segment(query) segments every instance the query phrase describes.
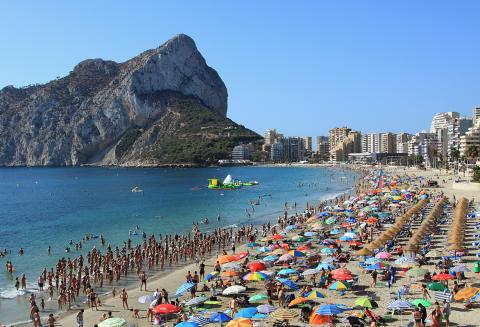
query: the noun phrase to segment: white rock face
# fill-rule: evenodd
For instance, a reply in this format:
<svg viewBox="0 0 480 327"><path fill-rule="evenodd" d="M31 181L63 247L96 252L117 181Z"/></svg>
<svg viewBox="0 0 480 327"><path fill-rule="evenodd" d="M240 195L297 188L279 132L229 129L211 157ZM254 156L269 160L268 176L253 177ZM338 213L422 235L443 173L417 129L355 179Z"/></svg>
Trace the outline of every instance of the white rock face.
<svg viewBox="0 0 480 327"><path fill-rule="evenodd" d="M86 163L116 142L121 135L131 126L146 126L164 113L165 106L157 101L153 102L147 100L163 91L173 91L197 98L207 107L225 117L227 110L227 91L223 82L215 70L209 67L197 49L193 40L185 35L177 35L158 48L149 50L126 62L118 63L96 59L84 61L77 65L70 75L46 84L19 89L11 87L7 87L0 91L0 166L8 166L77 165Z"/></svg>

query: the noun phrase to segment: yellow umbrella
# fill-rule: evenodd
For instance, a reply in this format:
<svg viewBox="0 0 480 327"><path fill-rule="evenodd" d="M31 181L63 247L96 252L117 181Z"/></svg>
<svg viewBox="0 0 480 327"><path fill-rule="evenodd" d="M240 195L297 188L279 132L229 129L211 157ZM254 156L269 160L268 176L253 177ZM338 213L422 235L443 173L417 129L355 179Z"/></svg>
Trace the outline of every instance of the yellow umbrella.
<svg viewBox="0 0 480 327"><path fill-rule="evenodd" d="M458 301L464 300L468 300L470 299L477 294L480 290L480 289L479 289L475 287L467 287L469 288L464 288L460 290L455 294L454 299Z"/></svg>

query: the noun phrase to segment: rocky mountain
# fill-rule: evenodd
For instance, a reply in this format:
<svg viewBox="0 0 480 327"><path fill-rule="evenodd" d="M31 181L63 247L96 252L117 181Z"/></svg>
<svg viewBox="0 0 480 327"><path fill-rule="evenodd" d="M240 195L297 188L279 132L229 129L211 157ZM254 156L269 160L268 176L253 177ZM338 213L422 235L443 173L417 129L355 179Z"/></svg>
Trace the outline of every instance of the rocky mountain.
<svg viewBox="0 0 480 327"><path fill-rule="evenodd" d="M258 135L226 118L227 108L227 89L216 71L207 65L192 39L185 35L177 35L158 48L146 51L130 60L120 63L98 59L86 60L78 64L68 76L60 78L43 85L36 85L22 88L6 87L0 91L0 166L65 166L86 164L136 166L149 165L184 164L203 165L228 156L234 144L260 139Z"/></svg>

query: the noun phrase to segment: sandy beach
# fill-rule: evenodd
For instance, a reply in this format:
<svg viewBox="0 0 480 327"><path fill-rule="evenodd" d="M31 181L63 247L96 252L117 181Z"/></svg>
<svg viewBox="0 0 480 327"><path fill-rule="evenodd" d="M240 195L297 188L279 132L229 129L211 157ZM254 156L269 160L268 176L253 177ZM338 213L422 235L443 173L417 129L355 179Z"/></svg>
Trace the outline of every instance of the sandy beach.
<svg viewBox="0 0 480 327"><path fill-rule="evenodd" d="M124 318L127 322L126 326L134 326L143 327L152 325L146 318L148 305L138 303L137 299L142 296L151 294L157 289L165 288L171 297L180 285L184 283L187 271L198 271L199 267L195 262L183 265L179 265L169 270L155 275L149 274L147 291L140 291L138 283L127 289L130 308L139 309L139 318L133 317L131 311L123 309L119 296L120 290L117 286L117 295L114 299L111 294L101 296L102 304L97 311L85 307L84 320L84 326L91 327L99 323L103 314L111 312L113 317ZM371 287L372 277L358 264L363 258L359 256L352 256L348 262L337 266L349 269L352 276L358 277L354 287L343 294L337 291L318 288L326 297L317 301L317 304L343 304L351 308L356 308L355 300L361 297L366 297L378 303L378 308L372 310L379 316L388 316L393 319L382 324L389 326L405 326L412 318L411 310L407 311L402 315L396 314L392 316L386 306L391 302L401 286L408 283L407 278L400 275L397 282L389 289L385 282L379 282L375 287ZM463 197L470 199L478 195L475 191L454 189L453 184L453 177L450 173L435 171L428 171L399 167L384 167L385 176L408 176L418 181L417 187L421 184L418 177L422 176L426 179L438 181L440 188L426 188L431 198L430 206L433 206L435 197L440 197L440 191L452 202L454 195L457 200ZM461 258L461 262L467 266L470 271L465 273L469 285L479 287L478 274L474 273L475 252L472 246L475 232L474 225L480 221L478 216L467 221L465 243L467 255ZM478 308L465 309L463 302L454 301L451 305L452 311L450 320L457 326L478 326ZM439 232L432 236L431 243L431 248L441 252L446 252L447 237L451 224L453 207L444 213L447 218L444 224L439 225ZM73 309L56 317L56 326L76 326L76 316L79 309ZM244 294L251 295L265 292L263 282L247 283L248 289ZM422 298L420 283L411 282L409 299ZM219 296L221 304L208 308L211 311L223 311L227 308L231 297ZM205 261L205 270L207 274L213 270L217 257L214 255ZM252 255L259 253L243 245L236 248L236 252L251 251L250 261L257 261ZM271 319L254 320L254 325L265 326L274 324ZM395 241L396 245L406 246L409 237L398 237ZM438 271L432 261L421 266L431 272ZM383 225L378 229L372 229L373 239L388 228ZM319 241L311 239L312 249L320 250ZM289 321L290 325L306 325L296 318ZM411 224L412 232L419 228L420 221ZM309 231L311 225L304 223L301 228L304 232ZM290 231L285 235L286 239L294 237L297 233ZM173 326L177 323L174 318L165 323L169 326ZM189 294L180 297L180 302L189 298ZM350 326L345 322L337 322L338 326ZM309 278L305 278L301 285L308 284ZM295 291L295 297L300 297L300 291ZM273 299L274 306L278 305L277 300ZM31 322L20 326L32 326ZM291 309L299 313L301 309ZM290 265L298 270L297 265ZM400 216L400 211L394 214ZM350 250L351 255L356 251ZM352 309L347 312L356 312ZM395 255L392 259L399 258ZM338 318L344 317L345 313Z"/></svg>

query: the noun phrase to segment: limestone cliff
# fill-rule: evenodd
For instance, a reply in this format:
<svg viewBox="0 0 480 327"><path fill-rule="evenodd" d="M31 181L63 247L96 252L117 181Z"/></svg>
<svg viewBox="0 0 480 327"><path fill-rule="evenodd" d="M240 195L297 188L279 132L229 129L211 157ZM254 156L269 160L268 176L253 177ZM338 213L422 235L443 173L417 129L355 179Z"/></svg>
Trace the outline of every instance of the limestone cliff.
<svg viewBox="0 0 480 327"><path fill-rule="evenodd" d="M69 75L44 84L22 88L6 87L0 91L0 166L56 166L92 164L130 165L184 163L194 162L198 164L208 162L209 157L191 155L196 151L194 139L208 148L204 140L224 142L225 147L217 154L209 156L228 156L229 147L235 142L257 139L258 135L226 119L227 105L227 89L215 70L208 66L191 38L185 35L177 35L158 48L146 51L134 58L123 63L98 59L86 60L78 64ZM184 149L183 155L169 156L171 149L165 146L166 141L176 145L186 142L191 149ZM217 127L221 121L235 134L229 133L225 130L214 129L216 134L207 131L214 120ZM192 115L196 118L185 122L185 116ZM201 120L209 115L211 122Z"/></svg>

